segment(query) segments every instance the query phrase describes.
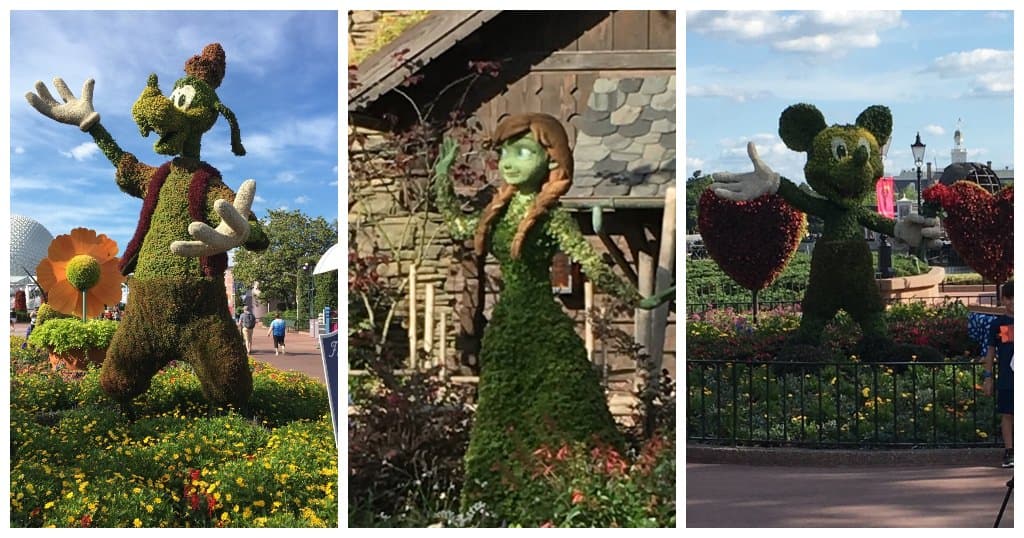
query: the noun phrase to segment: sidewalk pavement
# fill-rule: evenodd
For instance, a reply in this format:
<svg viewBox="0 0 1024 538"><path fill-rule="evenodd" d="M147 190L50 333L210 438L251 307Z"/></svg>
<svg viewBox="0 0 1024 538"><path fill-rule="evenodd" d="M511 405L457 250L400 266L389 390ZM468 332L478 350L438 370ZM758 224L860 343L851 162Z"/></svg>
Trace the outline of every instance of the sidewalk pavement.
<svg viewBox="0 0 1024 538"><path fill-rule="evenodd" d="M992 528L1007 490L1006 482L1013 477L1012 469L1001 469L996 459L991 466L946 465L928 466L857 465L853 466L764 466L710 463L686 463L686 527L776 528L817 527L969 527ZM1001 529L1013 527L1013 496L1011 496L1000 524Z"/></svg>
<svg viewBox="0 0 1024 538"><path fill-rule="evenodd" d="M326 383L323 363L318 345L318 338L313 337L307 332L287 332L285 339L286 354L278 356L274 354L273 338L267 335L267 328L258 325L254 330L252 349L250 355L254 360L268 363L278 369L299 371L317 380L321 383Z"/></svg>

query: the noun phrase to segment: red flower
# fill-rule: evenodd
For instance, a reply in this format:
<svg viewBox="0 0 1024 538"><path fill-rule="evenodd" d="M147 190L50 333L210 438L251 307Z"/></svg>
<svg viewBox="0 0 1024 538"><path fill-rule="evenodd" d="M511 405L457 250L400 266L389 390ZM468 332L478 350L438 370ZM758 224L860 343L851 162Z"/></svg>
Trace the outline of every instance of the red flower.
<svg viewBox="0 0 1024 538"><path fill-rule="evenodd" d="M553 523L550 520L545 522L539 527L542 528L552 528L554 527Z"/></svg>
<svg viewBox="0 0 1024 538"><path fill-rule="evenodd" d="M734 202L720 198L709 189L700 196L698 227L710 256L728 276L745 288L751 290L763 289L775 280L787 264L797 248L806 228L805 215L790 206L779 194L765 195L747 202Z"/></svg>
<svg viewBox="0 0 1024 538"><path fill-rule="evenodd" d="M200 471L196 469L191 469L190 474L191 480L196 481L194 480L199 480L201 473Z"/></svg>
<svg viewBox="0 0 1024 538"><path fill-rule="evenodd" d="M90 526L92 522L92 518L89 514L85 514L81 519L81 527L88 527Z"/></svg>
<svg viewBox="0 0 1024 538"><path fill-rule="evenodd" d="M576 489L574 489L572 493L571 500L571 504L575 505L580 503L584 501L585 497L583 493Z"/></svg>
<svg viewBox="0 0 1024 538"><path fill-rule="evenodd" d="M200 505L199 498L198 494L193 493L189 497L190 506L194 510L198 510Z"/></svg>

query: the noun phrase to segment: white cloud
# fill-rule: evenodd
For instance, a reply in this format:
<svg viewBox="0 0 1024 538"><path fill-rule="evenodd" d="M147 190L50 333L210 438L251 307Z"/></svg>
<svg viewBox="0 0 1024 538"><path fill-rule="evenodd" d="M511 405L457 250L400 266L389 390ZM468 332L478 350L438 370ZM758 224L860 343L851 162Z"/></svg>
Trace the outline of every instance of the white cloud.
<svg viewBox="0 0 1024 538"><path fill-rule="evenodd" d="M87 142L79 145L66 152L62 151L61 154L67 157L75 159L77 161L84 161L91 158L99 152L99 147L93 142Z"/></svg>
<svg viewBox="0 0 1024 538"><path fill-rule="evenodd" d="M973 97L996 97L1013 95L1013 65L1014 55L1012 50L1001 50L984 48L955 52L937 58L922 72L935 75L942 79L964 78L969 79L966 95Z"/></svg>
<svg viewBox="0 0 1024 538"><path fill-rule="evenodd" d="M282 171L277 174L275 178L276 182L281 183L292 183L297 182L298 178L297 174L291 171Z"/></svg>
<svg viewBox="0 0 1024 538"><path fill-rule="evenodd" d="M288 205L284 204L278 207L277 210L282 211L287 211L290 209Z"/></svg>
<svg viewBox="0 0 1024 538"><path fill-rule="evenodd" d="M686 163L687 169L697 169L701 168L704 164L705 160L695 157L686 157Z"/></svg>
<svg viewBox="0 0 1024 538"><path fill-rule="evenodd" d="M929 124L922 128L925 133L936 136L940 136L946 134L946 130L941 126L933 124Z"/></svg>
<svg viewBox="0 0 1024 538"><path fill-rule="evenodd" d="M300 205L308 203L311 199L307 196L304 195L300 195L294 199L295 204L300 204Z"/></svg>
<svg viewBox="0 0 1024 538"><path fill-rule="evenodd" d="M901 26L902 22L900 11L820 11L789 14L769 11L687 12L686 30L739 42L760 43L781 51L819 55L841 56L851 49L876 47L882 42L878 32Z"/></svg>
<svg viewBox="0 0 1024 538"><path fill-rule="evenodd" d="M711 84L707 85L687 85L687 97L724 97L740 103L754 100L767 98L771 96L771 92L765 91L756 91L735 87L730 87L717 84Z"/></svg>
<svg viewBox="0 0 1024 538"><path fill-rule="evenodd" d="M249 134L243 137L243 142L247 150L247 154L257 158L272 159L278 156L282 151L295 148L305 148L314 150L322 153L333 154L337 152L337 117L332 115L318 117L306 118L289 118L281 121L275 128L273 132Z"/></svg>
<svg viewBox="0 0 1024 538"><path fill-rule="evenodd" d="M266 201L262 196L256 195L254 198L254 203L266 203Z"/></svg>
<svg viewBox="0 0 1024 538"><path fill-rule="evenodd" d="M25 149L21 146L18 146L14 148L15 155L16 154L23 154L25 153Z"/></svg>

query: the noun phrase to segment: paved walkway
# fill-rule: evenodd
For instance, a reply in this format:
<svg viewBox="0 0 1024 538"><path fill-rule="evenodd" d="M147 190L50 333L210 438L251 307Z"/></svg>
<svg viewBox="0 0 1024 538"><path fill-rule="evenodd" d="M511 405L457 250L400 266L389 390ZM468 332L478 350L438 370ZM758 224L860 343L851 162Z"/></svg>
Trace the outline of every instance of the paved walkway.
<svg viewBox="0 0 1024 538"><path fill-rule="evenodd" d="M992 528L1007 490L1006 483L1012 476L1012 470L991 466L891 466L873 465L834 467L759 466L735 464L686 463L686 527L776 528L817 527L969 527ZM1007 528L1013 526L1013 495L999 525Z"/></svg>
<svg viewBox="0 0 1024 538"><path fill-rule="evenodd" d="M285 338L286 355L274 356L273 338L267 335L267 329L258 326L254 329L253 346L251 357L255 360L269 363L276 368L284 370L295 370L306 374L322 383L326 383L323 361L315 338L311 337L308 332L289 332Z"/></svg>

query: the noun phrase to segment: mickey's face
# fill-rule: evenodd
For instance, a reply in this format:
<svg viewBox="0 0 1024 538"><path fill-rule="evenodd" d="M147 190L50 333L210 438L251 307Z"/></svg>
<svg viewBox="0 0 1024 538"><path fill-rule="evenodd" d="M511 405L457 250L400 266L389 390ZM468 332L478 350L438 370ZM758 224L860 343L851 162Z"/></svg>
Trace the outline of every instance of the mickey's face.
<svg viewBox="0 0 1024 538"><path fill-rule="evenodd" d="M864 128L850 125L842 126L837 125L824 129L815 136L808 155L808 160L804 170L807 181L816 192L841 205L850 206L860 204L867 194L873 191L875 182L883 174L883 166L878 144L873 134Z"/></svg>

